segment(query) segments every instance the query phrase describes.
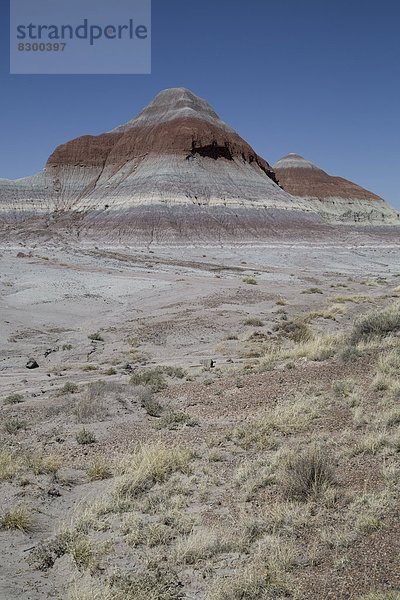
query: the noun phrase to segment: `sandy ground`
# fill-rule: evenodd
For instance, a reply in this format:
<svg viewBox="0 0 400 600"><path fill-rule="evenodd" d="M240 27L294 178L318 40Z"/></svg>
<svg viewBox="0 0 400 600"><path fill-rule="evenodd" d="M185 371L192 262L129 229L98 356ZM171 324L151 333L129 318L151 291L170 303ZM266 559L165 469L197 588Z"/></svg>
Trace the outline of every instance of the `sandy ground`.
<svg viewBox="0 0 400 600"><path fill-rule="evenodd" d="M246 397L241 396L241 385L228 392L219 406L206 398L208 371L203 371L204 360L213 359L220 377L231 377L232 369L239 370L247 364L246 341L256 328L245 323L247 318L257 315L263 322L262 334L272 336L283 302L290 316L314 310L335 294L369 295L370 302L382 302L385 294L400 283L400 246L365 245L360 247L323 245L281 244L259 246L151 248L106 247L55 248L50 244L46 247L3 246L0 251L0 398L17 392L26 400L21 404L1 407L3 419L21 415L33 425L12 438L5 436L2 443L18 449L50 449L63 454L65 474L74 483L63 487L43 476L18 490L8 481L1 483L3 510L22 500L37 510L37 526L33 533L0 531L2 562L0 573L0 599L40 600L46 598L67 598L62 586L72 582L75 576L64 558L51 575L34 569L25 558L39 540L49 538L63 520L68 520L77 503L100 494L104 486L103 481L87 483L83 467L89 450L76 444L73 436L79 428L68 407L74 400L58 393L67 380L81 387L103 378L126 386L132 373L142 366L167 365L185 368L194 382L172 383L163 398L171 407L188 409L203 421L203 432L187 428L178 437L203 444L206 436L228 425L237 424L260 411L259 401L250 399L249 390L266 385L264 380L249 380ZM129 412L110 400L111 417L92 425L103 451L119 451L153 432L133 397ZM344 326L369 305L348 302L340 326ZM325 598L352 598L347 579L340 594L327 585ZM202 588L195 582L188 587L187 598L205 598ZM339 326L336 320L323 323L324 330L336 331ZM320 588L314 593L306 589L302 598L322 598ZM25 367L30 358L37 360L39 368L30 370ZM88 336L99 331L102 341L92 341ZM298 374L290 373L288 380L295 387ZM256 286L242 280L247 277L254 277ZM307 371L304 381L312 382L314 376ZM329 388L332 377L327 373L327 384ZM230 413L230 405L235 405L235 414ZM339 377L341 366L334 371Z"/></svg>

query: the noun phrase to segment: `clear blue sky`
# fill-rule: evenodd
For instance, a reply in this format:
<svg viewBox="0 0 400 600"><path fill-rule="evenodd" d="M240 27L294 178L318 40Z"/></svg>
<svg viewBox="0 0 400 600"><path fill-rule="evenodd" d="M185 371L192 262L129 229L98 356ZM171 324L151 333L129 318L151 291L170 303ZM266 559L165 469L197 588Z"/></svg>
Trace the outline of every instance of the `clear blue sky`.
<svg viewBox="0 0 400 600"><path fill-rule="evenodd" d="M7 0L1 0L0 100L0 177L17 178L37 172L57 145L80 135L100 133L130 119L163 88L185 86L207 99L223 119L236 129L270 164L288 152L298 152L331 173L346 177L381 195L395 206L400 207L400 2L394 0L265 0L153 0L153 53L152 74L144 76L37 76L9 75L9 18Z"/></svg>

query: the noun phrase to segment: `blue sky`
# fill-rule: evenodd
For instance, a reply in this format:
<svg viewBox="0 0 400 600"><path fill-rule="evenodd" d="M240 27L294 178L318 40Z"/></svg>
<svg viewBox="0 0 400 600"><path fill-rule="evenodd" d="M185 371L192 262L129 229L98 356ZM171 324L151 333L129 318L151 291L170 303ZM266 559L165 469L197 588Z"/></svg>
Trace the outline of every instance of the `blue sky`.
<svg viewBox="0 0 400 600"><path fill-rule="evenodd" d="M6 0L1 3L0 70L0 177L17 178L37 172L57 145L80 135L100 133L128 120L138 112L163 88L185 86L208 100L221 117L232 126L271 164L287 152L297 152L333 174L348 178L379 194L395 206L400 207L400 34L400 3L396 0L242 0L152 0L152 75L43 76L9 75L9 14Z"/></svg>

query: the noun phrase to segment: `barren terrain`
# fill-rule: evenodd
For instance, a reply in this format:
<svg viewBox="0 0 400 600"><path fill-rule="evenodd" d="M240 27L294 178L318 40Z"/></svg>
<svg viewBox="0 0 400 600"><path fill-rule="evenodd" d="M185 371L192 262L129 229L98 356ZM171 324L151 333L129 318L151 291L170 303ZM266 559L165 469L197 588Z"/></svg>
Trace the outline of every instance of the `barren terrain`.
<svg viewBox="0 0 400 600"><path fill-rule="evenodd" d="M0 401L1 405L0 488L0 598L6 600L175 600L179 599L246 600L281 598L394 600L400 598L400 530L399 526L400 464L400 247L396 244L286 244L143 248L80 246L63 248L51 245L3 245L0 249ZM26 368L32 358L38 368Z"/></svg>

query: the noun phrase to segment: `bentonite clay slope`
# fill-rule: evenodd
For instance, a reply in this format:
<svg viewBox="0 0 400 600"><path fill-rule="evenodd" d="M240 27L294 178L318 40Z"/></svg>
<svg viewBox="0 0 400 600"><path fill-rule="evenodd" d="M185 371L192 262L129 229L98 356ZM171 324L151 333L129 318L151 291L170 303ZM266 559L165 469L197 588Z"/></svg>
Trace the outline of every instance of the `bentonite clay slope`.
<svg viewBox="0 0 400 600"><path fill-rule="evenodd" d="M381 223L390 224L398 221L399 215L380 197L350 181L340 177L332 176L297 154L291 153L276 162L273 166L279 182L285 191L297 198L315 202L315 209L332 220Z"/></svg>
<svg viewBox="0 0 400 600"><path fill-rule="evenodd" d="M130 217L136 219L132 226L137 228L140 211L145 212L146 223L154 218L149 207L193 205L203 207L236 207L244 209L252 207L302 211L307 209L307 203L294 199L276 184L273 169L237 133L220 120L208 103L184 88L175 88L162 91L136 118L109 132L96 136L83 136L59 146L49 158L43 171L36 176L13 182L3 181L0 185L0 196L3 218L11 218L41 214L59 214L71 210L86 217L92 226L95 219L99 227L107 223L129 229Z"/></svg>

